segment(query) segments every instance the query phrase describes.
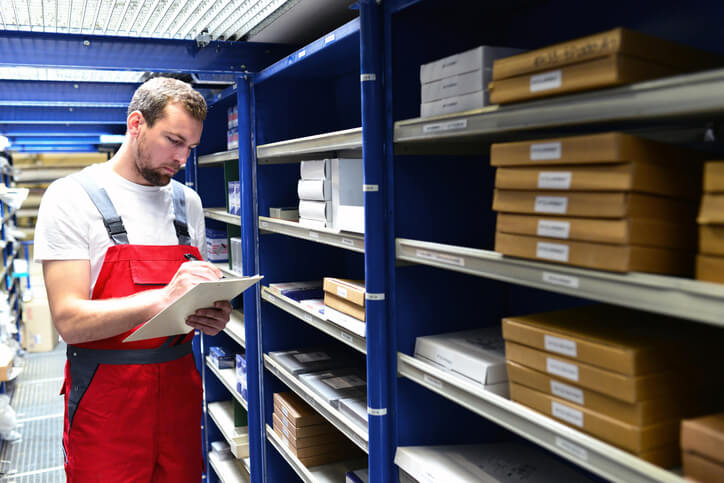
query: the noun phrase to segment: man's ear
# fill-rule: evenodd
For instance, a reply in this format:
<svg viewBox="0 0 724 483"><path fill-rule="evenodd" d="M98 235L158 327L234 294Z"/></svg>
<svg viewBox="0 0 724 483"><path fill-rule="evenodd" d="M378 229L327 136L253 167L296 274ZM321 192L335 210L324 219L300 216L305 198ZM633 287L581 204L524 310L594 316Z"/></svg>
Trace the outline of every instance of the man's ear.
<svg viewBox="0 0 724 483"><path fill-rule="evenodd" d="M141 126L145 125L145 119L140 111L136 110L128 114L127 121L127 131L133 138L137 137L140 131Z"/></svg>

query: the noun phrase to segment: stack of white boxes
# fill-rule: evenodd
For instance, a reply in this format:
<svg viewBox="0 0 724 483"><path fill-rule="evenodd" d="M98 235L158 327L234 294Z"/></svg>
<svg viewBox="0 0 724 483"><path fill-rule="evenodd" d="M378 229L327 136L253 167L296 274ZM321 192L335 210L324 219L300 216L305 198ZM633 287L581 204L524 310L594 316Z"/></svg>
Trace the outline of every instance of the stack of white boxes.
<svg viewBox="0 0 724 483"><path fill-rule="evenodd" d="M237 106L232 106L227 109L227 150L235 149L238 148L238 110Z"/></svg>
<svg viewBox="0 0 724 483"><path fill-rule="evenodd" d="M522 52L520 49L502 47L480 46L474 49L463 52L420 66L421 94L421 117L427 117L464 111L481 108L489 105L488 85L492 80L492 66L495 59L506 57Z"/></svg>
<svg viewBox="0 0 724 483"><path fill-rule="evenodd" d="M302 161L300 167L301 178L298 182L297 190L299 201L299 223L310 228L333 228L332 210L331 201L332 197L331 166L330 159Z"/></svg>

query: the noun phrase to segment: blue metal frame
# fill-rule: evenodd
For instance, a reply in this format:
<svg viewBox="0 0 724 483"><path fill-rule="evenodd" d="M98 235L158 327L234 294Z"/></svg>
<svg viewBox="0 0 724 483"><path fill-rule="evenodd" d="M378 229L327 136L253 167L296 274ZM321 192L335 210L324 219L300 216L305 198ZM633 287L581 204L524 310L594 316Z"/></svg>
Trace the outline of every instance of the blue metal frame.
<svg viewBox="0 0 724 483"><path fill-rule="evenodd" d="M6 106L0 109L0 123L9 124L34 124L38 123L47 124L89 124L93 125L106 124L126 124L127 112L127 107L88 107L82 106L72 107L41 106L37 105L32 107L24 106Z"/></svg>

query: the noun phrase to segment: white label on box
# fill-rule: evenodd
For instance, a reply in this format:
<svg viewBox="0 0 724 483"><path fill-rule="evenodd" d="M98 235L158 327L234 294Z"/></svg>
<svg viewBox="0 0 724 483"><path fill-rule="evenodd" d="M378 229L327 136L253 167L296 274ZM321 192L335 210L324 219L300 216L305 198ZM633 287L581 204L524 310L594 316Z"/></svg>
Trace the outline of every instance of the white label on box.
<svg viewBox="0 0 724 483"><path fill-rule="evenodd" d="M269 226L269 223L265 221L261 221L260 226L261 224L261 227L265 228Z"/></svg>
<svg viewBox="0 0 724 483"><path fill-rule="evenodd" d="M326 36L324 40L324 43L327 44L335 40L335 34L331 34L327 36Z"/></svg>
<svg viewBox="0 0 724 483"><path fill-rule="evenodd" d="M366 386L366 381L355 375L347 376L329 378L323 380L324 383L336 390L362 386Z"/></svg>
<svg viewBox="0 0 724 483"><path fill-rule="evenodd" d="M304 314L304 320L308 322L308 323L312 323L313 321L313 319L311 315L309 314Z"/></svg>
<svg viewBox="0 0 724 483"><path fill-rule="evenodd" d="M288 410L284 407L282 405L281 409L284 416L289 417ZM283 421L287 422L286 420Z"/></svg>
<svg viewBox="0 0 724 483"><path fill-rule="evenodd" d="M293 356L298 362L303 363L315 362L325 360L329 360L330 356L325 353L321 352L313 352L311 353L294 354Z"/></svg>
<svg viewBox="0 0 724 483"><path fill-rule="evenodd" d="M315 232L311 231L309 233L309 237L313 239L317 239L319 238L319 234Z"/></svg>
<svg viewBox="0 0 724 483"><path fill-rule="evenodd" d="M542 242L537 242L536 251L536 257L539 258L565 262L567 262L569 257L569 247L566 245L554 243Z"/></svg>
<svg viewBox="0 0 724 483"><path fill-rule="evenodd" d="M567 203L568 199L567 197L545 196L536 196L535 200L534 211L536 212L560 214L565 214L567 211Z"/></svg>
<svg viewBox="0 0 724 483"><path fill-rule="evenodd" d="M337 289L337 294L338 296L343 298L347 298L348 293L346 288L341 286L338 286Z"/></svg>
<svg viewBox="0 0 724 483"><path fill-rule="evenodd" d="M423 380L439 390L441 390L443 386L441 381L427 374L423 374Z"/></svg>
<svg viewBox="0 0 724 483"><path fill-rule="evenodd" d="M416 256L425 259L436 261L459 266L464 266L464 258L432 252L425 250L418 249L416 252Z"/></svg>
<svg viewBox="0 0 724 483"><path fill-rule="evenodd" d="M340 336L342 340L348 343L352 343L353 341L353 336L343 331L340 331Z"/></svg>
<svg viewBox="0 0 724 483"><path fill-rule="evenodd" d="M454 130L467 129L467 119L460 119L458 120L437 123L427 124L423 126L423 133L431 133Z"/></svg>
<svg viewBox="0 0 724 483"><path fill-rule="evenodd" d="M548 143L539 143L531 144L530 149L530 160L551 160L560 159L562 155L562 142L550 142Z"/></svg>
<svg viewBox="0 0 724 483"><path fill-rule="evenodd" d="M444 367L449 369L452 366L453 362L452 360L447 358L441 354L436 352L435 357L435 361Z"/></svg>
<svg viewBox="0 0 724 483"><path fill-rule="evenodd" d="M547 372L561 377L575 381L578 381L578 366L568 363L552 358L548 357L546 360L546 366Z"/></svg>
<svg viewBox="0 0 724 483"><path fill-rule="evenodd" d="M306 55L306 50L303 50L298 53L298 58L300 59Z"/></svg>
<svg viewBox="0 0 724 483"><path fill-rule="evenodd" d="M538 182L538 189L557 189L566 190L570 189L572 178L572 172L566 171L545 171L539 173Z"/></svg>
<svg viewBox="0 0 724 483"><path fill-rule="evenodd" d="M283 433L286 437L290 438L291 436L287 428L283 426L282 425L282 429L281 427Z"/></svg>
<svg viewBox="0 0 724 483"><path fill-rule="evenodd" d="M346 238L342 238L341 241L341 242L343 245L353 247L354 245L354 240Z"/></svg>
<svg viewBox="0 0 724 483"><path fill-rule="evenodd" d="M530 92L537 92L560 88L562 84L562 70L556 70L530 76Z"/></svg>
<svg viewBox="0 0 724 483"><path fill-rule="evenodd" d="M552 401L552 412L553 416L579 427L583 427L584 416L582 412L564 405L555 401Z"/></svg>
<svg viewBox="0 0 724 483"><path fill-rule="evenodd" d="M548 351L554 352L571 357L577 357L577 345L575 341L549 335L545 334L544 337L544 341L545 349Z"/></svg>
<svg viewBox="0 0 724 483"><path fill-rule="evenodd" d="M570 288L579 288L579 281L578 277L564 275L548 272L543 272L542 276L543 282L549 283L553 285L557 285L564 286Z"/></svg>
<svg viewBox="0 0 724 483"><path fill-rule="evenodd" d="M540 236L564 239L568 239L570 235L570 222L564 221L556 221L542 219L538 221L537 231L537 235Z"/></svg>
<svg viewBox="0 0 724 483"><path fill-rule="evenodd" d="M556 396L569 400L580 405L584 405L584 398L583 391L580 389L551 379L550 383L551 393Z"/></svg>
<svg viewBox="0 0 724 483"><path fill-rule="evenodd" d="M587 450L577 445L557 436L556 435L555 442L556 446L584 461L588 461L588 454Z"/></svg>

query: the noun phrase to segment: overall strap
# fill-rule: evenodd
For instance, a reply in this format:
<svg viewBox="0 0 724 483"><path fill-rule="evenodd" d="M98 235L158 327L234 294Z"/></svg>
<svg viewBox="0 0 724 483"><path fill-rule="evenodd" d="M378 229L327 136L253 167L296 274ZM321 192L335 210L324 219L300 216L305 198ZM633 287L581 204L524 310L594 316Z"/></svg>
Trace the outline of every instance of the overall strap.
<svg viewBox="0 0 724 483"><path fill-rule="evenodd" d="M172 187L174 213L175 217L174 222L174 226L178 240L180 245L191 245L191 240L187 224L186 201L184 189L184 185L177 181L172 179L171 181Z"/></svg>
<svg viewBox="0 0 724 483"><path fill-rule="evenodd" d="M107 231L112 241L116 244L129 244L127 233L121 218L117 213L109 197L104 188L100 187L90 176L79 173L71 175L83 187L100 213Z"/></svg>

